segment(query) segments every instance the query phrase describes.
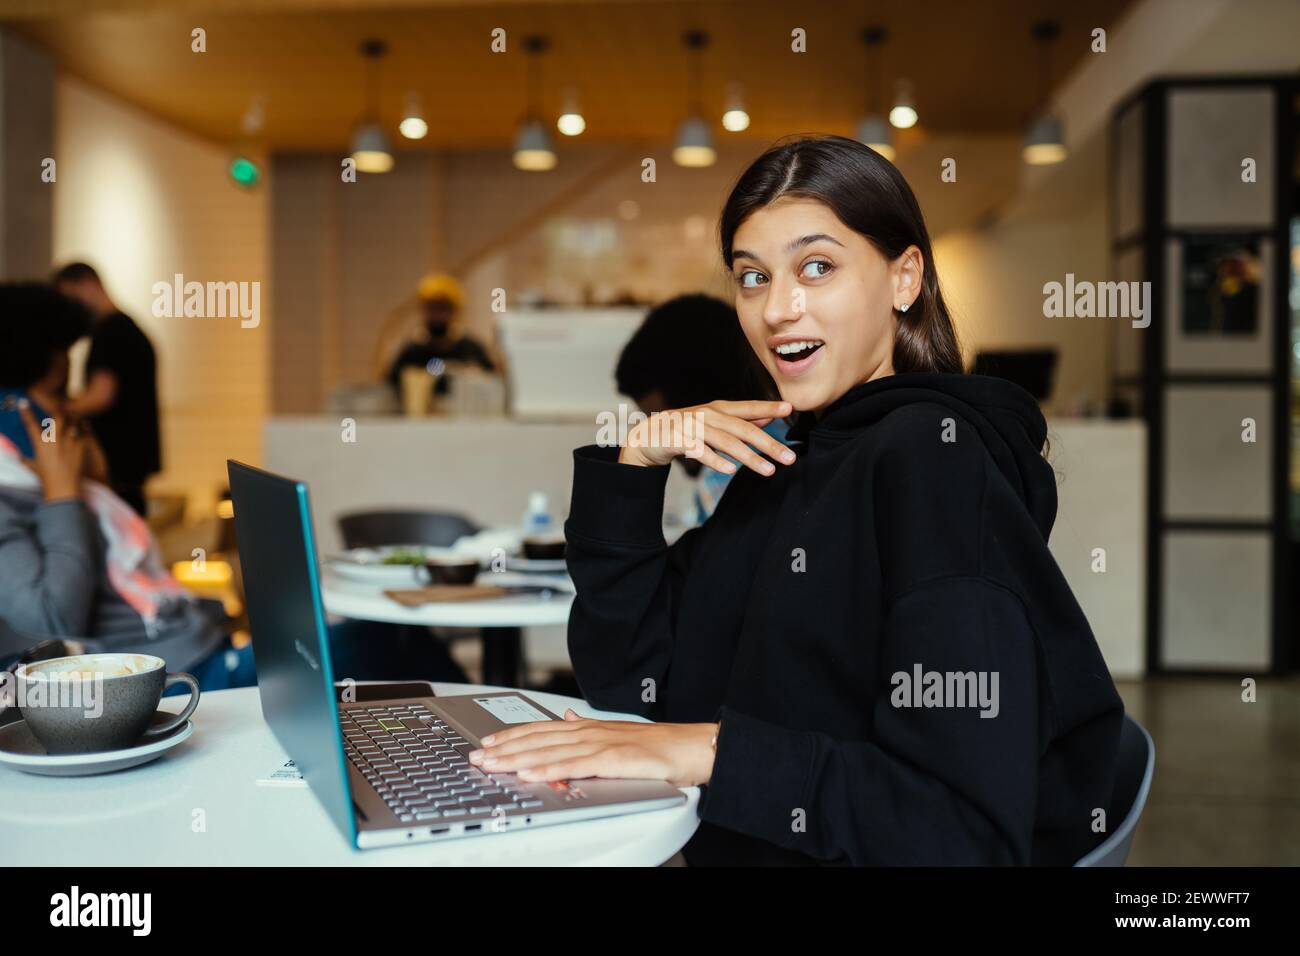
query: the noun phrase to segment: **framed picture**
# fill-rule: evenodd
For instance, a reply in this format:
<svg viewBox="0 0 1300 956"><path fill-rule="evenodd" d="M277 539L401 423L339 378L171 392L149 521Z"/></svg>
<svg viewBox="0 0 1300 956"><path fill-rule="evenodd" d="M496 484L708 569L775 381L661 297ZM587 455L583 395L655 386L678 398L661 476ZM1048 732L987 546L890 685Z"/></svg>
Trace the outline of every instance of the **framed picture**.
<svg viewBox="0 0 1300 956"><path fill-rule="evenodd" d="M1254 373L1272 370L1272 294L1270 280L1274 252L1273 241L1260 233L1216 232L1168 239L1166 250L1166 369L1171 372Z"/></svg>
<svg viewBox="0 0 1300 956"><path fill-rule="evenodd" d="M1260 289L1262 278L1260 268L1259 237L1238 235L1188 237L1183 243L1181 328L1185 336L1224 336L1255 335L1258 330Z"/></svg>

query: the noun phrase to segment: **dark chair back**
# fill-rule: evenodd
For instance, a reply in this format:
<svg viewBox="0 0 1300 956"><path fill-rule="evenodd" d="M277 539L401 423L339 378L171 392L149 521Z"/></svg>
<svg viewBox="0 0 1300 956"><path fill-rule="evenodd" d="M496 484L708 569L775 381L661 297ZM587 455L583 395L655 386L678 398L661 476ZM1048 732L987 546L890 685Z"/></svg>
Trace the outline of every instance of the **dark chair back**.
<svg viewBox="0 0 1300 956"><path fill-rule="evenodd" d="M449 546L460 537L477 532L479 527L462 515L446 512L408 510L404 511L370 511L349 513L339 517L338 524L345 548L374 547L401 545Z"/></svg>

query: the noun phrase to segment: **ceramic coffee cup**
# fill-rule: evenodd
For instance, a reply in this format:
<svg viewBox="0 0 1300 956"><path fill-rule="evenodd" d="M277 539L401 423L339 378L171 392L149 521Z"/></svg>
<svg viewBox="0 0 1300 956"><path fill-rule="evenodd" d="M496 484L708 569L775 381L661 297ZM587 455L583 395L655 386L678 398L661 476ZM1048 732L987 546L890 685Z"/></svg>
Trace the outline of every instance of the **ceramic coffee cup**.
<svg viewBox="0 0 1300 956"><path fill-rule="evenodd" d="M121 749L164 735L184 724L197 707L200 695L198 680L188 673L168 673L163 659L151 655L131 653L105 653L56 658L23 665L15 670L19 707L32 734L52 754L85 753ZM164 690L176 683L187 683L191 692L186 708L173 718L155 726L150 725Z"/></svg>

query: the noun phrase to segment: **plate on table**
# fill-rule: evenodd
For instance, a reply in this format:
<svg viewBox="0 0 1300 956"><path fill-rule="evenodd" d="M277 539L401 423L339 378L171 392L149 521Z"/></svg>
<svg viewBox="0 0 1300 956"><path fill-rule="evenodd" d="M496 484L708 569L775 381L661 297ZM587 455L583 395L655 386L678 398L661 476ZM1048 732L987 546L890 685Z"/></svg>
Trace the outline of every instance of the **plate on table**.
<svg viewBox="0 0 1300 956"><path fill-rule="evenodd" d="M423 566L426 561L442 558L461 557L450 548L426 546L387 546L376 548L355 548L326 557L326 565L341 577L357 582L388 588L418 587L429 583Z"/></svg>
<svg viewBox="0 0 1300 956"><path fill-rule="evenodd" d="M125 748L99 752L51 755L32 733L23 719L0 727L0 764L28 773L50 776L84 776L118 771L150 762L188 738L194 731L193 721L189 720L165 736ZM152 719L153 724L173 720L176 714L159 709Z"/></svg>

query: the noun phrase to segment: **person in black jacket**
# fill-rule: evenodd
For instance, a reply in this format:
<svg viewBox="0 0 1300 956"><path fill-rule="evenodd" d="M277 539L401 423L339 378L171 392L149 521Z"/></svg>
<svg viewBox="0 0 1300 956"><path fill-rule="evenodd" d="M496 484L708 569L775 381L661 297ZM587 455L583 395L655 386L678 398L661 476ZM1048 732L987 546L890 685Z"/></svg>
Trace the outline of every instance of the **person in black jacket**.
<svg viewBox="0 0 1300 956"><path fill-rule="evenodd" d="M94 267L77 261L61 267L54 276L54 284L60 292L85 306L92 316L91 343L85 366L85 386L82 394L68 401L68 413L90 421L107 458L112 490L142 516L147 514L145 487L148 478L161 470L161 452L156 353L146 333L112 301Z"/></svg>
<svg viewBox="0 0 1300 956"><path fill-rule="evenodd" d="M836 136L779 143L740 177L721 216L722 257L735 280L739 324L780 390L781 401L722 402L663 413L632 429L622 446L578 448L567 535L569 567L577 592L569 624L569 648L582 694L595 707L650 716L657 724L579 719L521 725L486 738L475 762L536 781L599 776L653 778L702 787L699 830L683 851L689 864L1071 864L1102 840L1116 765L1123 708L1091 629L1047 546L1057 504L1054 471L1043 457L1046 421L1030 394L1008 381L964 373L919 206L896 167L864 145ZM682 453L735 476L710 521L666 547L660 525L668 462ZM792 454L761 431L763 422L793 412ZM666 427L674 414L703 428Z"/></svg>

